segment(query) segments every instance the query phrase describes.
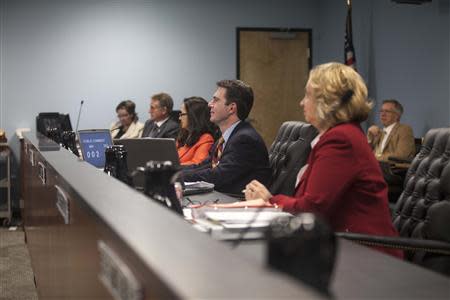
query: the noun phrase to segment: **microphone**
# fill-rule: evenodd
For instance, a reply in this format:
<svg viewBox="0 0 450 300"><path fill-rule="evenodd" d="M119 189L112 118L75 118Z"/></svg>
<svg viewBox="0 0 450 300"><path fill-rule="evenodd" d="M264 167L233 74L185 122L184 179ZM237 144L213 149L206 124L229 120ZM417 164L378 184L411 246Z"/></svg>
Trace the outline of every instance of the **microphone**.
<svg viewBox="0 0 450 300"><path fill-rule="evenodd" d="M77 121L76 126L75 132L79 131L78 130L79 122L81 113L82 107L84 103L84 100L81 100L79 110Z"/></svg>
<svg viewBox="0 0 450 300"><path fill-rule="evenodd" d="M274 269L284 273L315 288L320 292L333 298L329 288L330 283L334 267L338 243L334 233L326 221L318 216L311 213L302 213L293 217L279 217L273 220L266 234L267 245L266 246L266 265Z"/></svg>

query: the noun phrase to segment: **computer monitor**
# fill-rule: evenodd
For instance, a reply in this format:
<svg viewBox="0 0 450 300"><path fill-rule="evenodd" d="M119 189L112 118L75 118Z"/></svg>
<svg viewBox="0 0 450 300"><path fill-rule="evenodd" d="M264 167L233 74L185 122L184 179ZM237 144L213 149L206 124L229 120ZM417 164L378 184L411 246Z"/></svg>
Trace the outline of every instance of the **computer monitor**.
<svg viewBox="0 0 450 300"><path fill-rule="evenodd" d="M72 127L69 114L61 114L57 112L44 112L37 115L36 120L36 125L37 131L48 137L52 137L57 139L61 138L60 137L63 131L72 131ZM59 140L55 142L60 142Z"/></svg>
<svg viewBox="0 0 450 300"><path fill-rule="evenodd" d="M127 152L127 163L129 172L131 173L139 167L145 167L147 162L151 160L156 161L171 161L173 166L178 167L180 165L175 143L174 139L156 138L145 138L141 139L118 139L114 140L114 144L119 145L124 145ZM133 181L134 186L139 189L143 188L144 184L144 175L139 173L134 176Z"/></svg>
<svg viewBox="0 0 450 300"><path fill-rule="evenodd" d="M78 138L82 154L82 156L85 161L98 168L104 168L105 164L105 149L113 144L111 135L109 129L92 129L88 130L78 130Z"/></svg>

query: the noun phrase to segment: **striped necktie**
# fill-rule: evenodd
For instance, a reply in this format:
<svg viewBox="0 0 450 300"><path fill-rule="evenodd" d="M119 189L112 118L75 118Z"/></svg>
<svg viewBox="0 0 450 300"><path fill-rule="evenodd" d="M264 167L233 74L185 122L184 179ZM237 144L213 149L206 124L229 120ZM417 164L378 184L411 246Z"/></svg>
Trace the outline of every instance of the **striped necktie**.
<svg viewBox="0 0 450 300"><path fill-rule="evenodd" d="M224 139L225 138L221 137L219 139L216 147L214 153L212 160L212 168L216 168L219 163L223 150Z"/></svg>

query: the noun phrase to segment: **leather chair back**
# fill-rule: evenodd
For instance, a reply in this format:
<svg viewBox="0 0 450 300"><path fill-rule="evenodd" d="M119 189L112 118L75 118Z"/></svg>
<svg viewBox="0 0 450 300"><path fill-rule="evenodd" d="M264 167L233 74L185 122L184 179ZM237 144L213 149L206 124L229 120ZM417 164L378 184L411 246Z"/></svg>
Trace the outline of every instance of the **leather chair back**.
<svg viewBox="0 0 450 300"><path fill-rule="evenodd" d="M293 195L295 191L295 186L296 178L300 169L307 161L311 148L310 144L317 134L317 130L310 124L298 121L287 121L282 124L274 141L269 150L269 161L272 172L272 180L269 189L272 194L280 194Z"/></svg>
<svg viewBox="0 0 450 300"><path fill-rule="evenodd" d="M450 243L450 128L431 129L426 135L420 151L413 160L405 178L404 189L395 206L393 217L394 226L396 227L402 237L407 237L423 239L430 239ZM406 252L408 259L420 264L436 269L443 268L448 268L450 265L450 257L444 258L420 251L413 253Z"/></svg>

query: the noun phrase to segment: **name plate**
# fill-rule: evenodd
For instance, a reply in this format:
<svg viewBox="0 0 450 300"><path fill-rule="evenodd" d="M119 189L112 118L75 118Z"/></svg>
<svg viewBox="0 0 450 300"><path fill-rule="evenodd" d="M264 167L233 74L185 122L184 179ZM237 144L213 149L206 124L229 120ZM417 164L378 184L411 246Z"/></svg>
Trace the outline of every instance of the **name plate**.
<svg viewBox="0 0 450 300"><path fill-rule="evenodd" d="M47 180L46 169L45 165L41 162L38 162L38 176L41 180L44 186L46 184Z"/></svg>
<svg viewBox="0 0 450 300"><path fill-rule="evenodd" d="M127 265L123 261L106 243L99 239L98 244L98 248L100 256L100 271L99 278L115 300L140 300L144 299L144 295L142 286Z"/></svg>
<svg viewBox="0 0 450 300"><path fill-rule="evenodd" d="M56 202L56 206L59 212L63 218L65 224L69 224L70 222L70 203L66 193L65 192L60 186L56 185L55 185L57 201Z"/></svg>
<svg viewBox="0 0 450 300"><path fill-rule="evenodd" d="M31 165L31 166L35 166L35 164L34 151L31 149L29 149L29 158Z"/></svg>

